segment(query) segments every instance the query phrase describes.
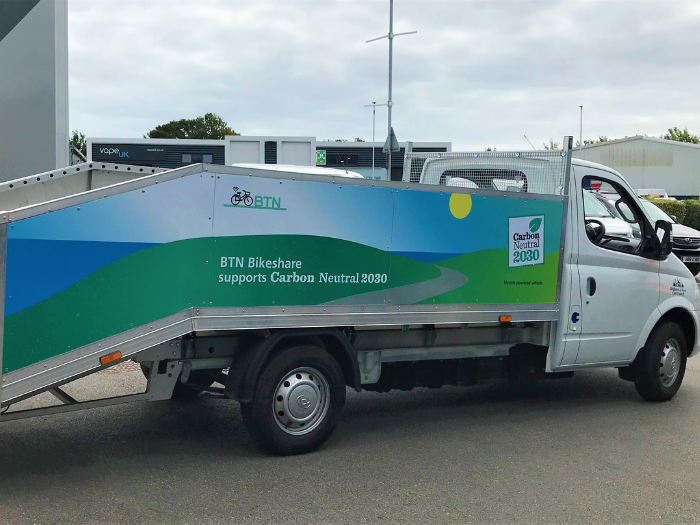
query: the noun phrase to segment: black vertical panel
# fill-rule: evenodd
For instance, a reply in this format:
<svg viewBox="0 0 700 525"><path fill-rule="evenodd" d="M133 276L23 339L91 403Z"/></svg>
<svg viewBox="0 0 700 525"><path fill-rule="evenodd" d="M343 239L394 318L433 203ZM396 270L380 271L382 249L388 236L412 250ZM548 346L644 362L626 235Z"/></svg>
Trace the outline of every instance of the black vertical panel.
<svg viewBox="0 0 700 525"><path fill-rule="evenodd" d="M393 179L393 168L399 168L402 170L404 162L405 148L400 148L399 152L393 152L391 160L392 170L392 181Z"/></svg>
<svg viewBox="0 0 700 525"><path fill-rule="evenodd" d="M265 141L265 164L277 164L277 141Z"/></svg>
<svg viewBox="0 0 700 525"><path fill-rule="evenodd" d="M391 171L391 180L394 181L402 181L403 177L403 167L400 167L392 166Z"/></svg>

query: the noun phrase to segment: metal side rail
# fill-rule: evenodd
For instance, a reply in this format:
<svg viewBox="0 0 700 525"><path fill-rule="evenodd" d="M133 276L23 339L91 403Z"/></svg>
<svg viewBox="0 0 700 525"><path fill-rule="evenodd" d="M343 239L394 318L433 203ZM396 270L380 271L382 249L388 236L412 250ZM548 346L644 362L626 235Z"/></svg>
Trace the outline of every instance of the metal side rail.
<svg viewBox="0 0 700 525"><path fill-rule="evenodd" d="M92 162L86 162L59 169L54 170L5 181L0 183L0 193L17 190L31 186L45 184L49 182L54 182L64 178L69 177L92 170L100 170L119 171L132 174L136 176L143 176L170 171L166 168L150 167L120 163Z"/></svg>
<svg viewBox="0 0 700 525"><path fill-rule="evenodd" d="M557 321L559 306L555 304L413 306L327 306L231 308L191 308L40 362L2 375L2 407L106 368L100 361L101 357L117 352L121 353L120 360L135 358L140 353L193 332L293 328L311 328L349 326L385 326L415 324L498 323L500 314L509 314L514 322ZM164 359L184 359L179 347L172 346ZM139 355L138 361L149 360Z"/></svg>
<svg viewBox="0 0 700 525"><path fill-rule="evenodd" d="M155 168L111 163L84 163L60 169L24 177L17 179L0 182L0 209L8 211L24 207L28 207L86 192L118 183L163 173L170 170L162 168Z"/></svg>

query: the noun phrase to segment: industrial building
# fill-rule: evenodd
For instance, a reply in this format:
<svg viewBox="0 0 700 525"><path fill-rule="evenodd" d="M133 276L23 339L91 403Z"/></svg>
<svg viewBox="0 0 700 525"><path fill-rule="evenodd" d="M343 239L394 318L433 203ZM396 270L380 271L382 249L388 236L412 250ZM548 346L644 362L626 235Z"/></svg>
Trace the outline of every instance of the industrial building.
<svg viewBox="0 0 700 525"><path fill-rule="evenodd" d="M621 173L634 189L665 189L669 196L682 199L687 198L697 198L700 194L700 145L643 136L636 136L627 138L598 143L574 149L573 157L599 163L610 167Z"/></svg>
<svg viewBox="0 0 700 525"><path fill-rule="evenodd" d="M382 152L383 142L357 142L316 141L316 137L272 136L228 136L222 140L170 139L135 139L87 138L88 161L116 163L165 168L176 168L199 162L223 165L243 163L314 165L350 169L368 178L387 180L387 155ZM452 147L451 142L399 142L400 150L391 155L391 180L401 180L404 156L407 151L420 152L450 152Z"/></svg>
<svg viewBox="0 0 700 525"><path fill-rule="evenodd" d="M317 143L316 151L325 151L326 166L336 168L347 168L359 173L368 178L387 180L387 154L383 153L384 142L334 142L324 141ZM391 180L397 181L402 179L403 173L404 156L406 152L452 152L452 142L399 142L400 151L391 154ZM374 169L372 169L374 152Z"/></svg>

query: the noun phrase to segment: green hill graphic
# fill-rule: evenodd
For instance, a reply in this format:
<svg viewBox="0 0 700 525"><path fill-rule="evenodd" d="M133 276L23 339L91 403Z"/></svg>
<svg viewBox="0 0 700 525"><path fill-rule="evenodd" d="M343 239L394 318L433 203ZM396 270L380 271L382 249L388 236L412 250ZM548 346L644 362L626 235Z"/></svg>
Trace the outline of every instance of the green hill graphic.
<svg viewBox="0 0 700 525"><path fill-rule="evenodd" d="M458 271L468 277L469 282L461 287L423 301L418 304L464 304L487 303L492 304L515 303L525 304L532 303L554 303L556 299L557 275L559 260L558 252L545 254L545 264L512 268L508 268L508 249L490 249L471 253L436 262L435 264Z"/></svg>
<svg viewBox="0 0 700 525"><path fill-rule="evenodd" d="M316 305L363 293L378 292L440 277L441 273L434 265L406 258L356 243L324 237L281 235L190 239L155 246L124 257L101 268L75 284L41 302L5 318L3 365L9 372L192 307L292 306ZM251 256L262 262L295 261L301 267L287 268L249 268ZM234 275L244 280L243 284L230 284ZM301 276L313 276L313 282L302 282ZM383 305L381 292L374 300ZM221 266L221 258L227 258L226 268ZM360 282L349 282L352 276ZM321 274L325 274L326 282L322 282Z"/></svg>

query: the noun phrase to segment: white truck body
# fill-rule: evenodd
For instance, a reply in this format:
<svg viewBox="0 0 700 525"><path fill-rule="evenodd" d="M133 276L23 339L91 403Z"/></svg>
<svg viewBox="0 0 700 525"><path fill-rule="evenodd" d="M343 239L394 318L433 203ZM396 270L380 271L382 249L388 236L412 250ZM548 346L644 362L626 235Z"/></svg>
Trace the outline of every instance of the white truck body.
<svg viewBox="0 0 700 525"><path fill-rule="evenodd" d="M170 171L154 170L145 178L141 167L88 164L0 184L0 256L5 312L0 351L0 422L135 400L166 400L179 391L201 392L240 400L246 425L257 441L274 453L300 453L316 448L331 434L345 397L345 386L380 391L447 384L469 385L494 375L515 380L524 375L562 377L586 367L617 367L645 398L658 401L672 398L682 381L686 358L698 354L700 296L695 278L670 251L670 224L653 224L622 176L607 167L571 158L571 138L566 136L562 152L407 154L403 183L309 173L300 167L283 171L244 166L195 165ZM150 243L138 253L96 266L63 291L45 291L37 274L23 274L37 241L80 266L66 237L79 230L92 240L111 241L115 235ZM77 403L60 386L128 359L141 363L149 383L146 393L120 398ZM628 202L643 238L637 240L607 235L603 223L586 217L582 190L586 178L609 183ZM166 248L139 228L158 223L168 240L190 246L153 262L146 255ZM13 408L16 403L48 390L64 405L26 411ZM171 297L172 304L141 294L137 304L128 298L152 286ZM168 278L178 295L157 283L165 266L180 274ZM127 278L143 271L146 276L132 293ZM353 212L371 226L356 234ZM330 273L316 259L351 269ZM120 321L106 320L99 310L115 311ZM73 307L81 314L88 336L76 322ZM327 203L328 214L315 216L321 203ZM113 268L137 268L124 277ZM286 289L265 287L270 283L289 283ZM243 252L241 246L258 246L257 251ZM282 257L280 245L296 257ZM358 245L374 235L376 244ZM283 266L296 270L281 276ZM336 227L333 214L344 220Z"/></svg>

